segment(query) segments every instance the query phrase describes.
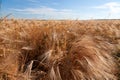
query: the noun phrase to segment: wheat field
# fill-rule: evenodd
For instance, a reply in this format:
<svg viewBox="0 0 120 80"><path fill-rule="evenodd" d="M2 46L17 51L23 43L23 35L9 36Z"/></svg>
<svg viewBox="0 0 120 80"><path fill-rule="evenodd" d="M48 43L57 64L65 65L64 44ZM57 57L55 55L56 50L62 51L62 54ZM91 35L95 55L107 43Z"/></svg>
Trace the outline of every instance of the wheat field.
<svg viewBox="0 0 120 80"><path fill-rule="evenodd" d="M17 20L13 19L5 19L0 21L0 80L119 80L120 72L120 20L88 20L84 21L80 20L57 20L27 20L21 19Z"/></svg>

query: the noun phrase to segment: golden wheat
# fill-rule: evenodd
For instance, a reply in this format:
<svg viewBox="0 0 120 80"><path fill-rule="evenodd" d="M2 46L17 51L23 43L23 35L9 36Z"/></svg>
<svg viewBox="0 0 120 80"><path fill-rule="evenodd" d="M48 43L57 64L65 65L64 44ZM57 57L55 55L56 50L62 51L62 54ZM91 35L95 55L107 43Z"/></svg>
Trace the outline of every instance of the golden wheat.
<svg viewBox="0 0 120 80"><path fill-rule="evenodd" d="M28 20L17 20L11 19L13 20L3 20L0 24L0 80L116 80L118 79L119 69L118 65L119 67L120 44L120 24L119 20L113 21L115 20L108 21L104 20L100 21L99 20L93 21L95 20L87 21L73 21L69 20L65 21L50 21Z"/></svg>

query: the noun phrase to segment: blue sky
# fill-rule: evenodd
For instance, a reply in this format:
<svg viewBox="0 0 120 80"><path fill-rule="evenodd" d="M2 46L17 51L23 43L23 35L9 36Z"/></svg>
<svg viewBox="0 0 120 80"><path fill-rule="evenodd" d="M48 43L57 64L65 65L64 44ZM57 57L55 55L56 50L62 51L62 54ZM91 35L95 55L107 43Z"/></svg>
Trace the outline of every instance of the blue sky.
<svg viewBox="0 0 120 80"><path fill-rule="evenodd" d="M10 13L12 13L12 15L11 17L17 18L21 18L38 19L120 19L120 0L0 0L1 3L2 1L0 12L0 16L4 16Z"/></svg>

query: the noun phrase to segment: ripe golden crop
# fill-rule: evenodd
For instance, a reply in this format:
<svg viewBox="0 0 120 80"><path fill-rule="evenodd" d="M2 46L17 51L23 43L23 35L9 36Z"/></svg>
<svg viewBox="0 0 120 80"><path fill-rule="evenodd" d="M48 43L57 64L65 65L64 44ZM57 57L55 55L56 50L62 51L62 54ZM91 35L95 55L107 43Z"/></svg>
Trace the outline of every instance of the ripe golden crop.
<svg viewBox="0 0 120 80"><path fill-rule="evenodd" d="M11 19L13 20L3 20L0 24L0 80L117 80L120 74L119 72L120 60L120 21L118 20L100 20L78 21L79 20L73 21L69 20L63 21L51 20L47 21L33 20L15 20Z"/></svg>

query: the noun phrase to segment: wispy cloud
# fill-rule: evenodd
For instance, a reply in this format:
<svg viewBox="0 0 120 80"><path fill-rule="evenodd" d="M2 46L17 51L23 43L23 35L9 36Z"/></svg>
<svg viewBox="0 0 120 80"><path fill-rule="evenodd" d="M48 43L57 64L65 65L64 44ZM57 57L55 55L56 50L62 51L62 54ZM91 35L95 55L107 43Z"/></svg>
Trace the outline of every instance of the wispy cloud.
<svg viewBox="0 0 120 80"><path fill-rule="evenodd" d="M73 11L69 9L62 9L58 10L60 9L51 8L43 6L39 8L30 8L18 9L12 8L11 10L18 12L21 12L27 14L57 14L61 13L65 14L69 14Z"/></svg>
<svg viewBox="0 0 120 80"><path fill-rule="evenodd" d="M93 7L93 8L100 9L104 9L108 11L110 11L108 12L112 14L116 14L120 13L120 3L118 2L111 2L101 5Z"/></svg>
<svg viewBox="0 0 120 80"><path fill-rule="evenodd" d="M37 0L26 0L30 2L35 3L40 2Z"/></svg>
<svg viewBox="0 0 120 80"><path fill-rule="evenodd" d="M18 13L24 14L28 14L41 15L50 16L56 18L56 17L59 18L68 18L73 15L75 15L74 11L69 9L60 9L52 8L44 6L37 8L26 8L22 9L12 8L11 10Z"/></svg>
<svg viewBox="0 0 120 80"><path fill-rule="evenodd" d="M54 2L53 1L52 5L58 5L58 3Z"/></svg>

